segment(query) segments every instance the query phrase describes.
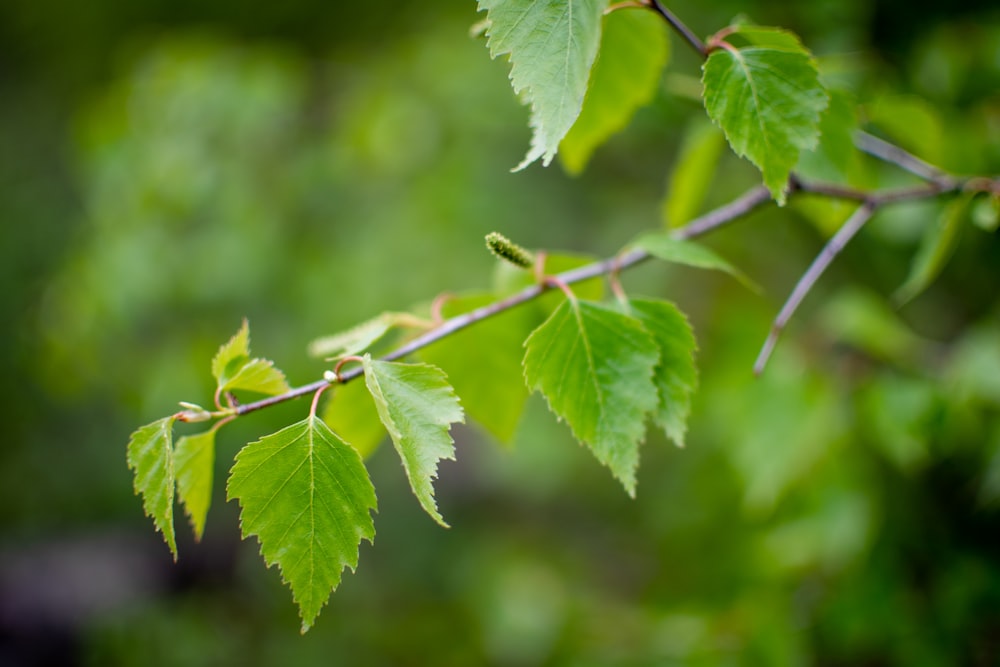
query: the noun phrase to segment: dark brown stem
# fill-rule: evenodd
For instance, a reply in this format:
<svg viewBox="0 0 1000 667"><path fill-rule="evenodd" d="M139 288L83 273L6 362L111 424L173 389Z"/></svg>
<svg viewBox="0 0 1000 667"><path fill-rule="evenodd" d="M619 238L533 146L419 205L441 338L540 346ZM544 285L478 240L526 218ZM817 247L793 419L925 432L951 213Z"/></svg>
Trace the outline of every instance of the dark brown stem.
<svg viewBox="0 0 1000 667"><path fill-rule="evenodd" d="M662 16L668 23L698 54L704 58L708 55L709 51L705 43L698 37L678 18L658 0L650 0L650 8Z"/></svg>

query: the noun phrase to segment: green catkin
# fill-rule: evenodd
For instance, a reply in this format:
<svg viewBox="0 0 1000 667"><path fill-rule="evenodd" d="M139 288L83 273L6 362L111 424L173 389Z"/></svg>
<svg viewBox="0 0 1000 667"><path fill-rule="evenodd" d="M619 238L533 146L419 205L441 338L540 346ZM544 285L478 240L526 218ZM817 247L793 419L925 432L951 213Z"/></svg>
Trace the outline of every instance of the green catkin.
<svg viewBox="0 0 1000 667"><path fill-rule="evenodd" d="M485 237L487 246L494 255L515 265L522 268L529 269L533 267L535 263L535 257L532 253L520 246L514 243L498 232L492 232Z"/></svg>

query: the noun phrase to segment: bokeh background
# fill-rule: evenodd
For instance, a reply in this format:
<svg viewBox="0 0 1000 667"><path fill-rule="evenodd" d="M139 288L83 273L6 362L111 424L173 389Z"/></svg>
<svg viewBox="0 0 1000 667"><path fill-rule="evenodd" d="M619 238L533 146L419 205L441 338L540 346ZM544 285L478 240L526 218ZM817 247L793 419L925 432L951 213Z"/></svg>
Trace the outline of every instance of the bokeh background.
<svg viewBox="0 0 1000 667"><path fill-rule="evenodd" d="M320 377L324 365L304 354L309 341L387 310L404 310L443 291L488 287L494 267L481 238L496 229L528 246L609 255L640 230L661 226L670 176L685 137L705 116L690 95L700 64L677 40L661 93L574 179L555 166L510 174L528 145L527 113L508 88L506 63L493 61L468 28L478 19L474 2L256 2L4 0L0 7L0 302L5 321L0 331L0 666L12 665L991 665L1000 662L1000 250L986 204L975 208L951 263L931 290L899 310L890 301L940 203L900 206L876 217L810 296L762 379L750 371L774 313L844 211L807 201L766 209L706 240L764 287L757 295L724 276L645 265L624 278L629 290L671 297L690 315L699 338L702 375L687 448L679 451L654 434L646 444L634 502L534 397L507 448L474 425L457 428L458 462L444 462L436 495L452 529L443 531L420 511L390 446L373 453L368 464L380 499L375 546L363 545L358 573L348 574L309 634L301 636L290 594L239 534L237 508L225 502L221 481L240 445L301 417L301 401L241 419L220 434L216 494L203 543L195 544L179 517L180 559L176 565L133 494L124 448L132 429L173 411L178 400L210 402L209 360L246 316L256 353L274 359L297 385ZM806 3L679 0L670 6L703 35L741 14L800 32L830 76L851 86L875 130L956 173L1000 173L1000 15L990 0L955 3L831 0ZM756 182L754 169L723 153L702 207L722 204ZM868 163L870 183L903 184L909 177Z"/></svg>

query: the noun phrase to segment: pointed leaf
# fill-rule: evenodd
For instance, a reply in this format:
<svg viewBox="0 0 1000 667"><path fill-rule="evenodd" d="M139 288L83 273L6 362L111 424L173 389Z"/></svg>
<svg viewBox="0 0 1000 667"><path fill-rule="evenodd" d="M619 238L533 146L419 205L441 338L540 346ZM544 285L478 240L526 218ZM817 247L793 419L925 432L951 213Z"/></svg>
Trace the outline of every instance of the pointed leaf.
<svg viewBox="0 0 1000 667"><path fill-rule="evenodd" d="M178 498L183 503L190 518L195 538L198 542L203 536L207 513L211 503L215 455L215 428L199 434L184 436L177 441L174 454Z"/></svg>
<svg viewBox="0 0 1000 667"><path fill-rule="evenodd" d="M529 394L517 369L523 354L523 342L542 319L530 308L513 308L477 323L475 327L458 331L435 343L421 352L422 359L443 369L462 401L466 414L502 442L508 443L512 440ZM443 315L451 317L494 302L496 298L492 293L457 297L450 300L444 306Z"/></svg>
<svg viewBox="0 0 1000 667"><path fill-rule="evenodd" d="M960 228L965 219L973 194L967 192L951 201L944 209L938 222L929 227L913 260L909 274L905 282L894 295L894 300L900 304L908 302L925 290L937 277L953 253L958 241Z"/></svg>
<svg viewBox="0 0 1000 667"><path fill-rule="evenodd" d="M605 16L599 55L593 67L582 109L578 118L559 146L562 163L571 174L578 174L583 170L594 149L625 127L636 110L650 102L658 89L661 73L667 62L669 50L669 43L660 17L652 12L628 11L616 11Z"/></svg>
<svg viewBox="0 0 1000 667"><path fill-rule="evenodd" d="M784 204L788 176L798 160L800 152L814 147L818 141L820 113L827 107L827 95L819 80L816 64L810 54L795 40L797 48L789 47L786 37L782 37L782 44L772 43L768 46L737 49L728 45L711 53L703 68L704 102L709 115L722 129L735 153L750 159L762 172L764 182L779 203Z"/></svg>
<svg viewBox="0 0 1000 667"><path fill-rule="evenodd" d="M128 467L134 471L134 491L143 496L143 504L146 515L152 518L156 527L162 534L176 561L177 555L173 517L175 486L174 458L172 432L175 417L171 416L155 421L136 430L131 436L127 450Z"/></svg>
<svg viewBox="0 0 1000 667"><path fill-rule="evenodd" d="M592 302L567 300L527 339L523 367L528 388L543 393L553 412L568 423L576 438L590 447L599 461L607 465L629 494L634 496L639 443L644 436L646 416L657 407L658 395L652 378L659 359L656 342L638 320Z"/></svg>
<svg viewBox="0 0 1000 667"><path fill-rule="evenodd" d="M654 414L654 420L677 446L684 447L692 396L697 385L697 371L694 360L696 341L688 320L674 304L665 301L633 299L629 303L631 313L652 334L660 353L660 360L655 369L654 382L659 393L659 404Z"/></svg>
<svg viewBox="0 0 1000 667"><path fill-rule="evenodd" d="M357 355L367 350L386 335L391 330L396 327L425 325L421 320L406 312L384 312L374 318L345 331L332 335L319 338L311 342L308 350L310 355L330 359L335 359L353 355Z"/></svg>
<svg viewBox="0 0 1000 667"><path fill-rule="evenodd" d="M261 552L268 566L277 564L299 607L303 632L307 631L340 581L345 566L354 570L358 562L358 549L362 539L373 540L375 531L370 513L377 505L375 493L364 465L357 451L338 437L318 418L312 416L248 445L238 453L228 481L228 499L238 499L241 506L242 537L257 536L261 545Z"/></svg>
<svg viewBox="0 0 1000 667"><path fill-rule="evenodd" d="M692 241L673 238L669 232L651 232L640 235L631 245L643 249L651 255L662 260L696 268L722 271L731 275L753 291L759 291L758 286L741 271L707 247Z"/></svg>
<svg viewBox="0 0 1000 667"><path fill-rule="evenodd" d="M401 458L413 491L423 508L441 525L447 526L437 509L432 482L436 478L438 461L442 459L454 460L454 445L449 432L450 424L464 421L463 411L442 370L428 364L409 364L372 360L368 354L364 356L365 381L374 400L380 419L387 430Z"/></svg>
<svg viewBox="0 0 1000 667"><path fill-rule="evenodd" d="M219 392L241 389L271 395L283 393L289 390L284 374L273 366L272 361L250 358L248 321L244 319L241 328L228 342L221 346L212 362L212 372L216 379Z"/></svg>
<svg viewBox="0 0 1000 667"><path fill-rule="evenodd" d="M577 119L583 103L591 68L596 57L600 40L602 14L609 0L479 0L479 11L486 10L489 24L486 32L491 56L509 55L511 66L510 79L515 93L521 95L531 107L530 124L533 130L530 151L517 169L522 169L541 157L545 166L550 163L561 141Z"/></svg>

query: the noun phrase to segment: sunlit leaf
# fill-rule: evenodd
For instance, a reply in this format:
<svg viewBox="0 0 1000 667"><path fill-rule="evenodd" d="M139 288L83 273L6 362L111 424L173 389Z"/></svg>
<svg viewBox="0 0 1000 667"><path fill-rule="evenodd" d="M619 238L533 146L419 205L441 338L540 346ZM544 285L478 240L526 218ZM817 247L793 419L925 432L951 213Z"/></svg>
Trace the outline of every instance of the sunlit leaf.
<svg viewBox="0 0 1000 667"><path fill-rule="evenodd" d="M237 390L241 389L271 395L283 393L290 390L284 375L270 360L250 358L248 321L244 320L240 329L228 342L221 346L212 363L212 372L216 379L219 392Z"/></svg>
<svg viewBox="0 0 1000 667"><path fill-rule="evenodd" d="M127 450L127 460L129 468L134 471L134 489L137 494L141 494L146 515L152 518L156 527L162 534L176 561L177 555L174 527L173 510L175 491L175 468L172 433L175 417L171 416L157 420L136 430L131 436Z"/></svg>
<svg viewBox="0 0 1000 667"><path fill-rule="evenodd" d="M432 482L437 476L438 462L442 459L454 459L454 444L449 432L451 423L464 421L464 413L442 370L428 364L409 364L372 360L369 354L364 356L365 381L375 403L380 419L388 432L401 458L413 491L425 511L441 525L447 526L437 509Z"/></svg>
<svg viewBox="0 0 1000 667"><path fill-rule="evenodd" d="M592 69L586 95L580 115L559 146L561 159L568 172L575 174L581 172L596 148L627 125L635 110L649 103L658 89L661 73L668 60L669 44L662 20L654 12L632 11L615 11L605 17L599 55Z"/></svg>
<svg viewBox="0 0 1000 667"><path fill-rule="evenodd" d="M308 629L340 581L344 567L356 568L361 539L373 540L375 531L370 513L377 505L374 489L358 452L330 430L322 420L312 416L248 445L238 453L228 481L228 499L238 499L241 506L242 537L257 536L261 545L261 552L268 566L277 564L299 607L303 633Z"/></svg>
<svg viewBox="0 0 1000 667"><path fill-rule="evenodd" d="M638 320L596 303L567 299L525 342L524 373L528 387L543 394L553 412L568 423L577 439L587 445L601 462L608 466L630 495L634 495L639 454L638 448L645 431L645 418L657 407L658 395L653 380L655 367L659 360L658 344Z"/></svg>
<svg viewBox="0 0 1000 667"><path fill-rule="evenodd" d="M513 88L531 107L530 123L533 133L529 152L517 169L523 168L540 158L548 166L561 141L577 119L583 104L591 69L597 54L600 41L602 13L609 0L479 0L479 9L487 11L488 28L486 32L491 56L509 55L511 66L510 78Z"/></svg>
<svg viewBox="0 0 1000 667"><path fill-rule="evenodd" d="M396 327L421 325L425 324L409 313L401 312L385 312L376 317L345 331L316 339L309 344L309 354L316 357L321 357L332 359L359 354L367 350L386 335L390 330Z"/></svg>
<svg viewBox="0 0 1000 667"><path fill-rule="evenodd" d="M215 428L199 434L184 436L176 442L174 456L178 499L183 503L189 516L196 540L200 540L203 534L208 510L211 502L215 456Z"/></svg>
<svg viewBox="0 0 1000 667"><path fill-rule="evenodd" d="M813 148L818 141L820 113L827 107L827 95L819 80L816 65L811 55L794 39L794 45L788 41L787 33L763 46L720 48L712 52L703 67L704 103L709 116L721 127L734 151L750 160L761 170L765 184L779 203L784 203L788 178L802 151Z"/></svg>
<svg viewBox="0 0 1000 667"><path fill-rule="evenodd" d="M687 422L691 408L691 399L697 385L697 371L694 360L696 342L689 322L676 306L668 301L633 299L628 302L629 311L652 335L659 349L660 359L656 366L654 379L659 395L659 404L654 414L654 420L677 446L684 447Z"/></svg>

